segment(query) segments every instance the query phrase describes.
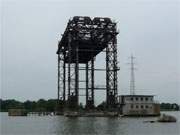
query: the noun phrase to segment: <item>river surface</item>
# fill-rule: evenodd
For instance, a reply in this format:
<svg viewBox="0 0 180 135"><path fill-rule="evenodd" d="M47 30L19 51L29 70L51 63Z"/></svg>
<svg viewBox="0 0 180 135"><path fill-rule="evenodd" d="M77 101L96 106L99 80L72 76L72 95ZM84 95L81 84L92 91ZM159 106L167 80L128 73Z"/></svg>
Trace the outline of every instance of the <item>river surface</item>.
<svg viewBox="0 0 180 135"><path fill-rule="evenodd" d="M143 121L152 120L156 120L157 118L158 117L138 118L115 118L95 117L89 117L69 118L61 116L38 116L16 117L11 117L6 113L0 113L0 135L180 135L180 112L162 112L168 114L175 116L178 120L176 123L146 123Z"/></svg>

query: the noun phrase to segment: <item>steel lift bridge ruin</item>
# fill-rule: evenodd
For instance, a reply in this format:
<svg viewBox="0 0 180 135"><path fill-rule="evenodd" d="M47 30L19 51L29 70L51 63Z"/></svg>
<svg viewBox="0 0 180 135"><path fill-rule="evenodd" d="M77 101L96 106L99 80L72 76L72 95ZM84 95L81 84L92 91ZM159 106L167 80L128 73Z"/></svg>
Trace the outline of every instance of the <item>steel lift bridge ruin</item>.
<svg viewBox="0 0 180 135"><path fill-rule="evenodd" d="M57 52L58 58L58 98L59 104L64 104L68 108L76 108L79 103L79 90L84 89L86 98L86 108L92 109L94 106L94 96L95 98L94 91L97 89L104 89L106 92L106 104L107 108L115 108L117 103L117 73L118 69L117 62L117 37L118 31L117 33L116 23L109 18L96 17L92 19L89 17L76 16L70 19L59 43L58 44L58 48ZM104 88L99 88L95 87L94 70L100 70L106 72L106 83ZM95 57L102 52L106 52L106 58L104 59L106 63L106 69L96 69L94 63ZM85 80L80 80L79 75L80 71L85 73ZM84 88L80 88L79 85L80 82L85 83ZM83 64L83 67L79 66Z"/></svg>

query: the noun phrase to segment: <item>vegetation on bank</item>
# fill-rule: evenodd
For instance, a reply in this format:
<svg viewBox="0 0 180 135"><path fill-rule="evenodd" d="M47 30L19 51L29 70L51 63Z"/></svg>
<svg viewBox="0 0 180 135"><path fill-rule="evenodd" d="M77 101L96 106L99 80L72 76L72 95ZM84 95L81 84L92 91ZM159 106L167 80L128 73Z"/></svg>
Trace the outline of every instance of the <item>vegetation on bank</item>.
<svg viewBox="0 0 180 135"><path fill-rule="evenodd" d="M51 99L47 100L43 99L39 99L38 101L30 101L28 100L24 102L22 102L12 99L4 100L0 99L0 111L3 112L7 112L9 108L10 109L25 109L30 112L40 112L44 111L49 112L54 112L56 108L57 102L57 100L55 99ZM169 103L161 103L160 105L160 109L163 111L176 111L180 110L180 106L178 104L174 103L173 104ZM105 102L104 102L95 107L98 110L104 110L105 106ZM82 109L84 108L82 104L83 103L80 103L79 108Z"/></svg>
<svg viewBox="0 0 180 135"><path fill-rule="evenodd" d="M175 103L170 104L172 103L161 103L160 106L161 111L176 111L180 110L180 105L179 105Z"/></svg>
<svg viewBox="0 0 180 135"><path fill-rule="evenodd" d="M25 109L30 112L37 112L42 111L53 112L55 111L56 103L57 105L57 100L53 99L46 100L42 99L41 99L37 101L30 101L28 100L24 102L17 101L13 99L4 100L0 99L0 111L3 112L7 112L9 108L10 109Z"/></svg>

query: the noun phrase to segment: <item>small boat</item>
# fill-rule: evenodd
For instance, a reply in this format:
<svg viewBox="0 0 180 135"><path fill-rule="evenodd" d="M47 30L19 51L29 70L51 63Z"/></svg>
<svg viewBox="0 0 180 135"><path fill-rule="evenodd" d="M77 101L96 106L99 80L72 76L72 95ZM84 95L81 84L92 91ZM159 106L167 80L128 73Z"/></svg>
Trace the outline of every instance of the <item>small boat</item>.
<svg viewBox="0 0 180 135"><path fill-rule="evenodd" d="M157 121L160 122L176 122L178 120L173 116L164 114L163 113Z"/></svg>

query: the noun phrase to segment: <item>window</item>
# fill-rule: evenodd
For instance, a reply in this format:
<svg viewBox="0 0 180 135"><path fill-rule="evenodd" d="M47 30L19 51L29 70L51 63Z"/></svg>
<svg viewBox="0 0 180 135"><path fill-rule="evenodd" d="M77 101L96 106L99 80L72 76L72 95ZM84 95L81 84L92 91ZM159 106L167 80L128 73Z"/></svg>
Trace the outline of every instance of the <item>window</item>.
<svg viewBox="0 0 180 135"><path fill-rule="evenodd" d="M133 101L133 97L131 97L131 101Z"/></svg>
<svg viewBox="0 0 180 135"><path fill-rule="evenodd" d="M137 106L136 104L136 108L139 108L138 104Z"/></svg>
<svg viewBox="0 0 180 135"><path fill-rule="evenodd" d="M136 101L138 101L138 97L136 97Z"/></svg>
<svg viewBox="0 0 180 135"><path fill-rule="evenodd" d="M145 100L148 101L148 98L146 96Z"/></svg>
<svg viewBox="0 0 180 135"><path fill-rule="evenodd" d="M143 101L143 97L141 97L141 101Z"/></svg>
<svg viewBox="0 0 180 135"><path fill-rule="evenodd" d="M141 106L142 110L144 107L142 104Z"/></svg>
<svg viewBox="0 0 180 135"><path fill-rule="evenodd" d="M146 108L149 108L148 104L147 106L146 104Z"/></svg>
<svg viewBox="0 0 180 135"><path fill-rule="evenodd" d="M135 106L131 105L131 109L133 109L133 107Z"/></svg>

